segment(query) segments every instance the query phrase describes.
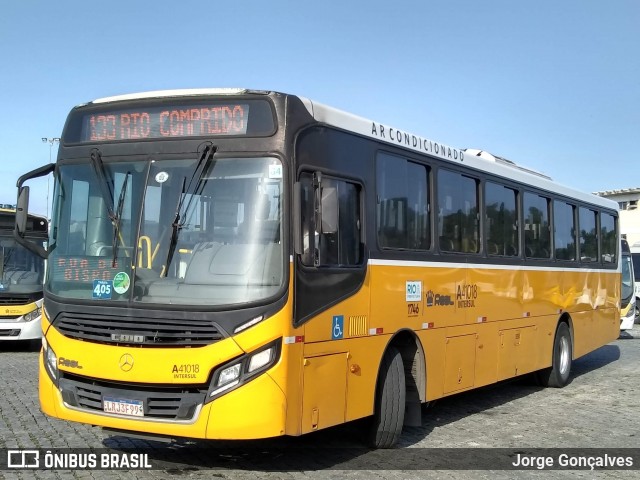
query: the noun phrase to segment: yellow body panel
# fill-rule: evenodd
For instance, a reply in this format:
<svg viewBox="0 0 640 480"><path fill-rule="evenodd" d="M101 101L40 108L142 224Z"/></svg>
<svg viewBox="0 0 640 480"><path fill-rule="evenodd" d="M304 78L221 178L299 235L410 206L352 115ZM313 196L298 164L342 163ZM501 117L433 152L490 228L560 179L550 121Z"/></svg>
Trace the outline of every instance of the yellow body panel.
<svg viewBox="0 0 640 480"><path fill-rule="evenodd" d="M477 338L476 334L471 333L447 338L445 345L445 359L444 366L445 376L444 393L451 393L474 387L476 352L476 342Z"/></svg>
<svg viewBox="0 0 640 480"><path fill-rule="evenodd" d="M0 308L0 321L2 321L2 318L6 316L12 317L18 316L22 316L26 314L31 312L37 308L37 304L35 302L31 302L24 305L13 305L5 306Z"/></svg>
<svg viewBox="0 0 640 480"><path fill-rule="evenodd" d="M285 435L286 399L284 393L268 374L260 376L238 389L234 390L212 402L209 417L209 421L205 438L214 439L240 439L263 438Z"/></svg>
<svg viewBox="0 0 640 480"><path fill-rule="evenodd" d="M573 334L574 358L616 339L619 332L619 303L620 275L614 271L551 270L479 266L469 267L414 263L410 265L370 264L363 286L358 292L314 317L299 328L292 327L293 303L291 293L282 311L239 334L205 347L190 349L149 349L101 345L64 338L43 319L48 342L59 357L77 361L82 369L60 365L59 369L91 377L151 384L206 383L213 368L281 337L290 339L283 343L279 362L263 374L204 405L192 423L185 424L115 417L67 408L41 365L40 400L44 413L70 420L125 429L197 438L259 438L280 435L298 435L373 414L375 388L382 356L393 336L401 330L413 332L424 353L426 380L420 399L431 400L550 366L555 331L560 318L568 319ZM177 363L199 364L195 378L176 378L172 371ZM120 370L119 361L125 352L135 357L134 368L127 372ZM407 284L420 285L421 292L408 301ZM336 335L336 317L341 321L340 335Z"/></svg>

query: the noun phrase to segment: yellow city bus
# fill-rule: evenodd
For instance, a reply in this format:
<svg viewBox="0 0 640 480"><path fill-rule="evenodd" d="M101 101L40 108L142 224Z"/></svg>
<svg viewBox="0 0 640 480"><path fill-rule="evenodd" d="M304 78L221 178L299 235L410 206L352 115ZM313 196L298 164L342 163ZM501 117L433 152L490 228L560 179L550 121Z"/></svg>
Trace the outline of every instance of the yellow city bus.
<svg viewBox="0 0 640 480"><path fill-rule="evenodd" d="M238 89L203 89L154 92L99 99L72 109L63 130L57 160L19 178L18 206L28 205L27 180L53 172L55 183L50 240L45 295L39 393L42 410L50 416L132 434L211 439L253 439L286 435L296 436L362 418L370 445L390 448L397 440L404 425L419 425L424 402L532 372L541 384L560 388L568 382L572 360L619 337L621 275L616 203L558 185L545 176L479 150L457 149L290 94ZM17 218L18 238L24 230Z"/></svg>
<svg viewBox="0 0 640 480"><path fill-rule="evenodd" d="M39 344L42 335L41 320L41 311L43 300L43 292L44 262L42 258L24 247L14 239L14 231L16 210L10 205L1 205L0 210L0 341L32 341ZM48 223L45 217L29 214L25 228L25 238L37 245L44 247L47 241L48 233Z"/></svg>

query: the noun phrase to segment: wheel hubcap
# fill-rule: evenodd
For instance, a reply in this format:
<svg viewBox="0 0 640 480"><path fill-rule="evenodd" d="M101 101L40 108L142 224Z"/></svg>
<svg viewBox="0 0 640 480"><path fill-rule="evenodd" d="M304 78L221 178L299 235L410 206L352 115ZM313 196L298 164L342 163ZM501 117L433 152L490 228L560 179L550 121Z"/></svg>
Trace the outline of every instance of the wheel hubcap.
<svg viewBox="0 0 640 480"><path fill-rule="evenodd" d="M563 375L567 373L569 367L570 357L570 353L569 340L565 337L560 338L560 362L559 369L561 374Z"/></svg>

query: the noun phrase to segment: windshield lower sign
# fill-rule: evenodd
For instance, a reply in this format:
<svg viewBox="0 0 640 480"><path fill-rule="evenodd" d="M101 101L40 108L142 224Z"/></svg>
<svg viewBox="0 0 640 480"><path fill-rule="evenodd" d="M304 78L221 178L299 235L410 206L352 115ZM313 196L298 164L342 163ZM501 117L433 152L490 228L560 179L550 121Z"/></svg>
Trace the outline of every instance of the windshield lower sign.
<svg viewBox="0 0 640 480"><path fill-rule="evenodd" d="M126 263L123 258L116 260L115 267L112 267L112 261L104 257L82 256L60 256L51 260L52 264L51 272L53 281L57 281L87 283L91 283L97 280L112 281L115 275L122 270L121 264Z"/></svg>
<svg viewBox="0 0 640 480"><path fill-rule="evenodd" d="M129 275L125 272L118 272L115 276L113 280L113 286L115 290L118 294L123 294L127 292L129 288L130 284L130 279Z"/></svg>
<svg viewBox="0 0 640 480"><path fill-rule="evenodd" d="M92 298L101 300L106 299L111 299L113 288L113 281L97 280L93 280L93 287Z"/></svg>

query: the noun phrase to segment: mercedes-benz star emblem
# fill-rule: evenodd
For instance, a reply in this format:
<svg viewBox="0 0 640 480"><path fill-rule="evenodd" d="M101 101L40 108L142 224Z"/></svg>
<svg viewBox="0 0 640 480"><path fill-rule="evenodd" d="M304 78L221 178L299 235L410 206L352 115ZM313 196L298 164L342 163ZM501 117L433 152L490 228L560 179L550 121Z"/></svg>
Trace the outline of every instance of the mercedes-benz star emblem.
<svg viewBox="0 0 640 480"><path fill-rule="evenodd" d="M130 371L133 367L134 363L134 359L133 358L130 354L126 353L121 356L119 362L120 369L126 372Z"/></svg>

